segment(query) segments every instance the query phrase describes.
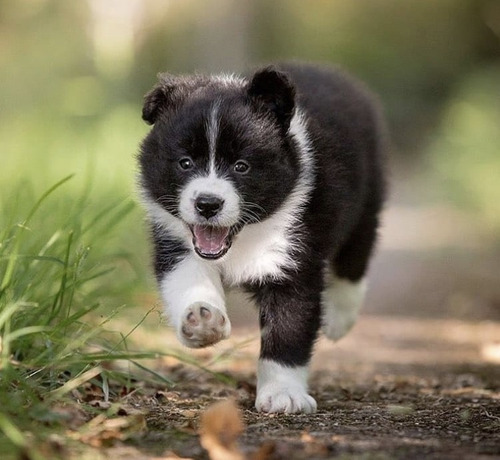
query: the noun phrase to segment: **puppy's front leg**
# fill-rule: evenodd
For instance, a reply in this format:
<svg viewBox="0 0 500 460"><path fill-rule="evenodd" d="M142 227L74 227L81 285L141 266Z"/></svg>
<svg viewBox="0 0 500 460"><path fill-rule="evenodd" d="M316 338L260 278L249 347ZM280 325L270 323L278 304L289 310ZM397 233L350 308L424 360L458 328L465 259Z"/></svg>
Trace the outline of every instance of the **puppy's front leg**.
<svg viewBox="0 0 500 460"><path fill-rule="evenodd" d="M292 413L301 412L310 413L316 411L316 402L308 393L307 383L308 375L308 365L320 323L320 297L317 291L298 292L295 285L275 284L260 288L256 294L260 309L261 341L261 348L257 376L257 387L256 410L264 412L277 412Z"/></svg>
<svg viewBox="0 0 500 460"><path fill-rule="evenodd" d="M199 260L192 254L188 255L163 276L160 282L160 288L167 313L180 341L185 345L192 348L199 348L209 346L229 337L231 330L231 325L227 315L225 305L224 292L218 271L207 263Z"/></svg>

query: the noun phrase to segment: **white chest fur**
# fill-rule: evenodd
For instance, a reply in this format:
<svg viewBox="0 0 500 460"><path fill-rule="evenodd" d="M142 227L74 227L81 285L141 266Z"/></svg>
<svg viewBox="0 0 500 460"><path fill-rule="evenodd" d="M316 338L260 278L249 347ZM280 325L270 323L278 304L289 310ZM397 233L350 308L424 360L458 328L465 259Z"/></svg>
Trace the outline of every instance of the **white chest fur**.
<svg viewBox="0 0 500 460"><path fill-rule="evenodd" d="M263 222L246 226L235 239L229 252L218 264L224 283L230 285L238 285L244 282L257 282L267 277L278 279L283 276L283 268L294 266L294 262L290 255L293 240L285 223L276 215Z"/></svg>

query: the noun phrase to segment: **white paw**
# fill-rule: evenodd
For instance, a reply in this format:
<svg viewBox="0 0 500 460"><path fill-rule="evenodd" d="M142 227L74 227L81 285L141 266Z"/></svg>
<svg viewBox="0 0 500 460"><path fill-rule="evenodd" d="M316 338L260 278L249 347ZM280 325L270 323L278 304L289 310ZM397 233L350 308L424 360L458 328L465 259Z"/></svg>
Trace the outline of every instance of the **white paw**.
<svg viewBox="0 0 500 460"><path fill-rule="evenodd" d="M188 307L184 313L178 331L179 340L185 345L191 348L199 348L209 346L229 337L231 331L231 327L229 319L225 313L219 309L203 302L196 302Z"/></svg>
<svg viewBox="0 0 500 460"><path fill-rule="evenodd" d="M324 316L323 332L330 340L336 341L346 335L353 327L358 317L358 312L353 310L345 309L347 310L338 309L332 306Z"/></svg>
<svg viewBox="0 0 500 460"><path fill-rule="evenodd" d="M363 300L366 288L364 280L356 283L341 279L335 278L332 284L323 291L322 296L322 308L323 312L322 323L322 328L325 335L332 340L337 341L349 332L354 325L358 317Z"/></svg>
<svg viewBox="0 0 500 460"><path fill-rule="evenodd" d="M291 366L279 363L269 359L260 359L258 364L257 375L257 396L255 406L258 411L270 413L310 413L315 412L317 407L316 402L307 392L307 383L308 371L307 366Z"/></svg>
<svg viewBox="0 0 500 460"><path fill-rule="evenodd" d="M299 386L276 385L270 384L259 389L256 400L255 406L258 411L269 413L311 413L315 412L317 408L317 404L314 398L309 395L305 389Z"/></svg>

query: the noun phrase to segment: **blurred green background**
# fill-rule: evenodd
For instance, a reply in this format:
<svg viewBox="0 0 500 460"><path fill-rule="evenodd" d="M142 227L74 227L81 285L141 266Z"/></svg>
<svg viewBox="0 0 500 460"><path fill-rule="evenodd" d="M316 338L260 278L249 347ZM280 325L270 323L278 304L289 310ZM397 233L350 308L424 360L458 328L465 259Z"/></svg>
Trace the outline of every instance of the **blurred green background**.
<svg viewBox="0 0 500 460"><path fill-rule="evenodd" d="M135 156L140 140L149 128L140 119L142 96L154 83L157 72L242 72L255 65L285 58L336 63L356 74L381 96L395 146L391 154L393 180L392 203L418 207L423 203L439 203L461 216L458 222L478 228L471 238L481 238L498 248L500 225L500 6L499 0L425 0L410 2L396 0L92 0L71 2L64 0L0 0L0 195L3 224L15 218L8 213L71 172L77 175L58 195L70 202L90 190L82 214L135 196ZM107 245L128 251L131 263L120 268L132 287L142 290L148 277L148 253L141 211L136 207L126 222L117 229ZM66 208L55 199L52 210L43 215L48 226ZM441 225L430 217L429 225Z"/></svg>

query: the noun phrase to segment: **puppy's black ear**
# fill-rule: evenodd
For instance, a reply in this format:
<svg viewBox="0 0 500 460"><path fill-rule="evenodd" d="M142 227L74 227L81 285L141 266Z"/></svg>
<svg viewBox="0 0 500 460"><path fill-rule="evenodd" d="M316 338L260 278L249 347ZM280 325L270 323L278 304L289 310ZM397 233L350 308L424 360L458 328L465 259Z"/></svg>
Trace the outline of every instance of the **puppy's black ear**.
<svg viewBox="0 0 500 460"><path fill-rule="evenodd" d="M179 106L186 97L198 88L207 84L207 80L200 76L185 77L181 76L174 76L167 73L158 74L158 84L145 96L142 114L142 118L149 124L154 124L160 115Z"/></svg>
<svg viewBox="0 0 500 460"><path fill-rule="evenodd" d="M159 116L171 103L171 98L176 86L174 79L174 77L167 74L158 74L158 82L151 91L146 94L144 98L144 103L142 111L142 118L149 124L154 124Z"/></svg>
<svg viewBox="0 0 500 460"><path fill-rule="evenodd" d="M249 85L248 94L257 107L272 113L283 128L285 132L288 130L294 111L295 103L295 91L294 87L286 74L271 66L255 73Z"/></svg>
<svg viewBox="0 0 500 460"><path fill-rule="evenodd" d="M142 116L143 120L150 124L154 124L157 118L161 112L162 108L165 104L166 100L166 95L160 85L156 85L152 90L145 95L144 99L144 103L142 111Z"/></svg>

